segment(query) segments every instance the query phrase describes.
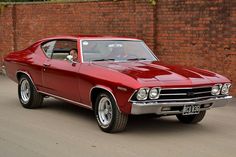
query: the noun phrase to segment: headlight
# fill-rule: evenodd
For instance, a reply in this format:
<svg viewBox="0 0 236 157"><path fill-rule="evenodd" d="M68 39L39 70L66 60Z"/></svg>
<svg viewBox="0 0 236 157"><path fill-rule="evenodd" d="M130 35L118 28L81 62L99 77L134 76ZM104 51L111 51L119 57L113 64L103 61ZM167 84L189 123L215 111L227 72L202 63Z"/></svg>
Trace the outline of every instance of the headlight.
<svg viewBox="0 0 236 157"><path fill-rule="evenodd" d="M217 84L213 86L211 92L212 95L219 95L221 90L222 84Z"/></svg>
<svg viewBox="0 0 236 157"><path fill-rule="evenodd" d="M137 100L146 100L148 97L149 88L141 88L137 93Z"/></svg>
<svg viewBox="0 0 236 157"><path fill-rule="evenodd" d="M159 98L160 90L159 88L152 88L149 93L149 98L152 99L158 99Z"/></svg>
<svg viewBox="0 0 236 157"><path fill-rule="evenodd" d="M222 86L221 93L221 94L226 95L229 93L229 88L230 90L231 84L230 83L226 83Z"/></svg>

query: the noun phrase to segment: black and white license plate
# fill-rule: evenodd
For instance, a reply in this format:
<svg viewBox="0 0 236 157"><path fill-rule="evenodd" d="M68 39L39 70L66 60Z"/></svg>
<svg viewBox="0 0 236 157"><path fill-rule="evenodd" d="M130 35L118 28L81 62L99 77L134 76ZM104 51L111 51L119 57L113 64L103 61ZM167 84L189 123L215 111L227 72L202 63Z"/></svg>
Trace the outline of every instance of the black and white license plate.
<svg viewBox="0 0 236 157"><path fill-rule="evenodd" d="M183 108L183 113L181 114L186 115L190 115L199 114L200 110L200 105L185 105Z"/></svg>

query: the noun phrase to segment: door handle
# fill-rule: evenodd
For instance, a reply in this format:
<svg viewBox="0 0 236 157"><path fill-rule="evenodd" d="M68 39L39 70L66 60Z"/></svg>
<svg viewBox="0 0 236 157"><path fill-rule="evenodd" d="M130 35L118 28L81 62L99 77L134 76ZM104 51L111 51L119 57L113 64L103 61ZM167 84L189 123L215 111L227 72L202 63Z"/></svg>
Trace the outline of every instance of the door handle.
<svg viewBox="0 0 236 157"><path fill-rule="evenodd" d="M45 67L49 67L51 65L48 63L43 63L44 68Z"/></svg>

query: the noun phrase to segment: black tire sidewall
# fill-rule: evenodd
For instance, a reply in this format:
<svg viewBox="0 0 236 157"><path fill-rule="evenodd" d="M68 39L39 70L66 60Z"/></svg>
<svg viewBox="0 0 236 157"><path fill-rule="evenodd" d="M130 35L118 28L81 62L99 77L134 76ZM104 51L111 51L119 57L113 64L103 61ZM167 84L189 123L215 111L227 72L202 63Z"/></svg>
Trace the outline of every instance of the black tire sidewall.
<svg viewBox="0 0 236 157"><path fill-rule="evenodd" d="M103 131L107 132L111 132L115 124L116 118L115 119L117 112L116 114L117 110L116 103L113 97L109 94L104 92L104 93L99 94L99 95L96 100L95 107L95 113L96 119L98 123L98 125ZM98 106L101 99L101 98L105 97L109 98L110 102L111 100L112 110L112 119L110 123L111 124L109 124L105 126L104 126L100 120L98 113Z"/></svg>
<svg viewBox="0 0 236 157"><path fill-rule="evenodd" d="M33 102L34 89L33 85L31 81L27 76L23 75L20 79L18 86L18 95L20 102L21 103L23 107L27 108L31 108L32 100ZM26 103L24 103L23 99L22 101L21 90L21 85L24 80L27 80L29 82L30 88L30 97L28 102Z"/></svg>
<svg viewBox="0 0 236 157"><path fill-rule="evenodd" d="M194 124L199 122L202 121L205 116L206 112L207 111L201 111L199 114L195 115L190 115L186 116L180 115L176 115L179 121L183 123L190 124Z"/></svg>

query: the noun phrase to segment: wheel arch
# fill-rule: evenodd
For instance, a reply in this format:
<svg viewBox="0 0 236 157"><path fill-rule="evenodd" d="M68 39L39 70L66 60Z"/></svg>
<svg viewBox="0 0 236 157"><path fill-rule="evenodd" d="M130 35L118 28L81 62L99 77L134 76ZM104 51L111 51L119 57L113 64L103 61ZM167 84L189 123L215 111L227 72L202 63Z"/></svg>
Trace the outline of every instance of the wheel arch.
<svg viewBox="0 0 236 157"><path fill-rule="evenodd" d="M112 96L115 101L115 103L119 111L120 112L121 112L115 96L110 88L103 86L99 85L95 85L97 86L92 87L90 91L90 101L92 105L92 108L94 111L95 107L96 99L98 95L99 94L103 92L107 92L108 93Z"/></svg>
<svg viewBox="0 0 236 157"><path fill-rule="evenodd" d="M19 70L19 71L16 72L16 77L18 82L19 82L21 77L23 76L21 75L25 75L29 78L33 85L36 90L37 90L37 89L30 74L28 72Z"/></svg>

